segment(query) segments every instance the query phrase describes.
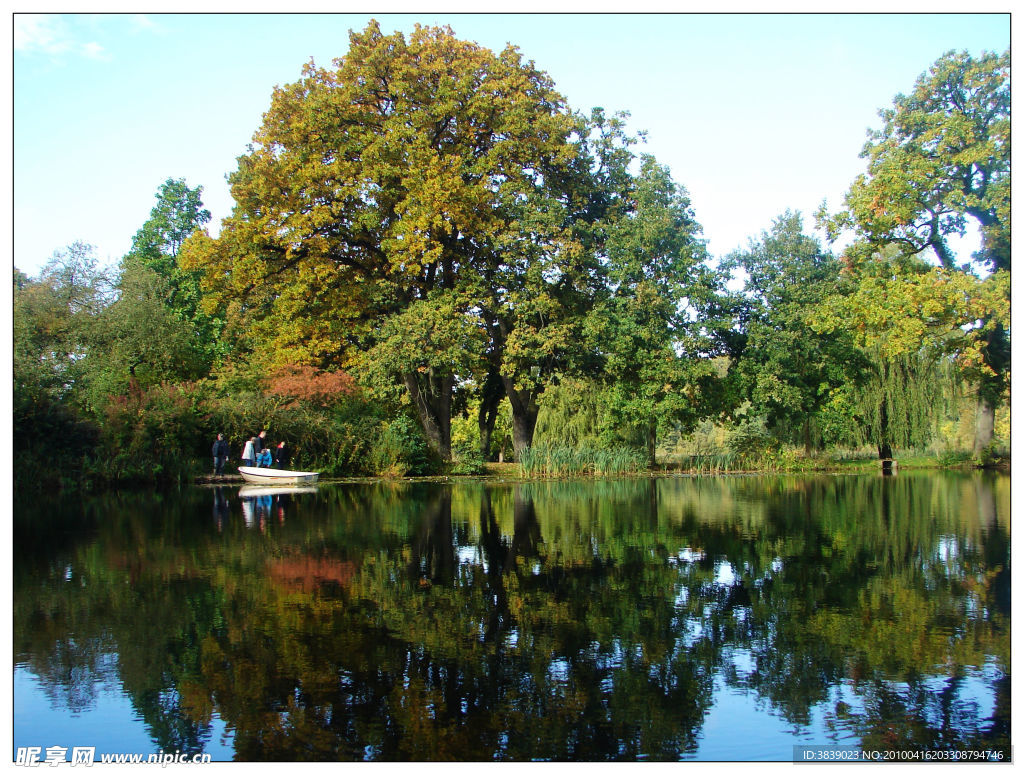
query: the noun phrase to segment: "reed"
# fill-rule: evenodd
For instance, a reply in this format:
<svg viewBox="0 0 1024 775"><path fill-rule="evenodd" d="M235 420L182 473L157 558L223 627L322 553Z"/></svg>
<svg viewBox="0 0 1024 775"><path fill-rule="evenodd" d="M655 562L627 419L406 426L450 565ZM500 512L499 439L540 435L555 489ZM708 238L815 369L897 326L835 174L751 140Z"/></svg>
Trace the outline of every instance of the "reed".
<svg viewBox="0 0 1024 775"><path fill-rule="evenodd" d="M533 477L555 477L593 475L613 475L638 472L647 468L646 457L641 451L629 448L604 449L586 446L578 447L541 444L522 451L519 456L520 469L523 475Z"/></svg>

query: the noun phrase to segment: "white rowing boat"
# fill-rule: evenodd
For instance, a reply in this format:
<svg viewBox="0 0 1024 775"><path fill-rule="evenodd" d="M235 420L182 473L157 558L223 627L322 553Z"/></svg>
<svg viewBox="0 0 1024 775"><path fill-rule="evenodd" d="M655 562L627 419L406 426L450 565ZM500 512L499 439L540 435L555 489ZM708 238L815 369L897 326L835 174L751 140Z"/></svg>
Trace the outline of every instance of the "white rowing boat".
<svg viewBox="0 0 1024 775"><path fill-rule="evenodd" d="M251 484L272 485L282 485L311 484L317 482L320 472L307 472L261 467L240 466L238 470L243 479Z"/></svg>

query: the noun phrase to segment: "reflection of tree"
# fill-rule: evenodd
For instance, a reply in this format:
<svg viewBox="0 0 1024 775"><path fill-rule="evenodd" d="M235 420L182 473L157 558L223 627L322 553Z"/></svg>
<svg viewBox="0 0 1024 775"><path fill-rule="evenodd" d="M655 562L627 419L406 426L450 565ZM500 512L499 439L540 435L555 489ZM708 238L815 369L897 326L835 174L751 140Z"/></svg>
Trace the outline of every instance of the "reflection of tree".
<svg viewBox="0 0 1024 775"><path fill-rule="evenodd" d="M983 556L979 543L999 545L1004 528L991 520L983 525L960 513L968 499L951 502L939 479L828 480L777 499L767 515L768 525L782 525L784 535L803 534L806 544L798 552L779 554L779 569L757 587L748 636L757 670L731 680L767 698L787 719L805 724L814 705L829 698L830 687L846 682L864 703L863 711L842 711L848 725L864 736L865 745L879 742L870 730L891 728L893 718L915 719L896 742L896 747L961 745L973 735L1007 747L997 716L980 728L976 708L961 697L961 674L967 665L978 670L994 658L1005 675L1008 671L1008 630L1004 615L982 604L992 580L1004 572L1008 554ZM944 698L945 713L924 705ZM794 514L814 514L814 519L801 526ZM931 687L938 676L948 684L941 693Z"/></svg>
<svg viewBox="0 0 1024 775"><path fill-rule="evenodd" d="M914 680L906 684L878 681L865 688L862 712L843 707L830 715L829 722L832 727L854 730L860 737L864 748L873 750L940 751L987 750L1008 752L1010 725L1010 676L1002 676L993 683L995 701L992 716L986 716L977 699L966 685L963 669L957 669L953 675L945 679L940 689L923 680Z"/></svg>
<svg viewBox="0 0 1024 775"><path fill-rule="evenodd" d="M246 529L236 501L217 525L209 519L209 492L191 502L105 504L106 518L54 554L39 540L15 565L16 653L50 688L55 701L83 708L101 671L115 672L164 750L201 750L216 712L232 730L238 760L675 759L696 749L717 678L746 691L795 724L805 724L822 707L836 735L857 734L867 746L891 739L901 746L1009 745L1009 648L1007 486L1002 478L896 477L681 479L502 486L403 484L334 488L284 504L288 519L268 521L266 533ZM980 685L995 696L993 714L973 699Z"/></svg>
<svg viewBox="0 0 1024 775"><path fill-rule="evenodd" d="M482 552L488 592L493 600L484 635L484 643L494 643L506 632L513 621L509 609L508 599L503 578L506 570L506 562L513 555L503 541L495 517L490 488L481 488L479 544Z"/></svg>
<svg viewBox="0 0 1024 775"><path fill-rule="evenodd" d="M451 512L451 492L444 488L432 498L425 514L421 520L416 536L412 541L410 561L408 565L408 572L411 578L437 583L451 583L456 565Z"/></svg>

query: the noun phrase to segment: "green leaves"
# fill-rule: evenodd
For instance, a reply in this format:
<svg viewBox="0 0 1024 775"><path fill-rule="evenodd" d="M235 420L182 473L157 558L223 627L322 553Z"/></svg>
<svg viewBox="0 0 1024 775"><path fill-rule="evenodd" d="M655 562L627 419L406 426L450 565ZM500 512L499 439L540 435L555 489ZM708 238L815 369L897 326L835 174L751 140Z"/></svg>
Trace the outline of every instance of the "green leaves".
<svg viewBox="0 0 1024 775"><path fill-rule="evenodd" d="M486 334L478 319L469 313L466 299L453 292L437 291L427 299L414 302L406 309L388 319L378 334L376 344L359 359L360 372L372 384L385 389L394 384L396 376L412 372L424 372L431 370L444 374L479 375L486 367L482 356L486 343Z"/></svg>
<svg viewBox="0 0 1024 775"><path fill-rule="evenodd" d="M737 364L736 373L756 411L766 413L771 424L784 435L795 439L800 426L807 423L822 410L831 389L858 378L865 364L850 335L839 325L812 330L810 322L823 313L821 305L825 299L843 299L846 292L840 282L840 263L823 250L816 240L804 234L800 215L788 212L779 217L758 243L752 241L749 250L732 254L723 265L727 270L740 271L745 279L743 318L747 337L744 350Z"/></svg>
<svg viewBox="0 0 1024 775"><path fill-rule="evenodd" d="M969 216L982 230L983 248L976 258L991 270L1009 269L1010 117L1009 51L1001 55L986 53L976 60L966 53L946 53L918 81L910 95L897 95L893 108L880 112L883 128L870 132L862 156L868 159L868 171L857 178L846 196L845 211L837 217L845 226L855 228L858 236L875 246L898 243L905 252L916 254L931 249L945 268L953 269L955 259L945 239L951 234L964 235Z"/></svg>

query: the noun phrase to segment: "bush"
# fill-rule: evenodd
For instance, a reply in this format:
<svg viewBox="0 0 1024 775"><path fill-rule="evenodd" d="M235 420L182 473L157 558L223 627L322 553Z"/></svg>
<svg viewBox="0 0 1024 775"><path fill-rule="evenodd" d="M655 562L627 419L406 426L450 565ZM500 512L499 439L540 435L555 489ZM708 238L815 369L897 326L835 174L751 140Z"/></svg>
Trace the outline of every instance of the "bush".
<svg viewBox="0 0 1024 775"><path fill-rule="evenodd" d="M47 398L30 402L19 402L16 395L13 417L13 448L17 450L17 456L12 468L14 493L15 499L25 492L60 489L82 483L85 476L85 461L94 455L100 441L100 432L97 425L82 418L70 407Z"/></svg>
<svg viewBox="0 0 1024 775"><path fill-rule="evenodd" d="M207 434L210 440L200 452L208 457L208 448L217 432L223 432L230 444L230 462L237 467L246 440L265 428L268 440L273 446L283 440L291 449L291 464L294 468L319 471L324 474L338 476L372 473L371 451L383 421L372 407L354 398L327 411L307 404L251 392L227 398L212 399L208 403Z"/></svg>
<svg viewBox="0 0 1024 775"><path fill-rule="evenodd" d="M1005 464L1009 457L1009 453L1005 446L996 441L992 441L979 455L973 455L973 461L976 466L987 468L999 466Z"/></svg>
<svg viewBox="0 0 1024 775"><path fill-rule="evenodd" d="M729 452L738 458L748 460L756 460L761 458L773 444L773 439L767 429L765 418L760 416L752 418L745 418L739 422L730 430L726 439L726 446Z"/></svg>
<svg viewBox="0 0 1024 775"><path fill-rule="evenodd" d="M175 386L167 383L144 389L132 385L127 395L113 397L104 409L105 419L101 431L101 443L86 463L87 474L93 479L132 482L183 482L196 473L195 449L203 442L205 421L200 409L201 398L198 390L192 385Z"/></svg>
<svg viewBox="0 0 1024 775"><path fill-rule="evenodd" d="M964 451L945 451L939 457L939 462L942 467L951 467L966 466L972 464L972 453Z"/></svg>
<svg viewBox="0 0 1024 775"><path fill-rule="evenodd" d="M380 476L397 477L430 473L434 469L425 440L416 423L407 417L402 415L380 426L369 453L370 473Z"/></svg>
<svg viewBox="0 0 1024 775"><path fill-rule="evenodd" d="M470 443L455 445L453 449L453 461L449 472L455 475L475 475L485 472L485 463L478 446Z"/></svg>

